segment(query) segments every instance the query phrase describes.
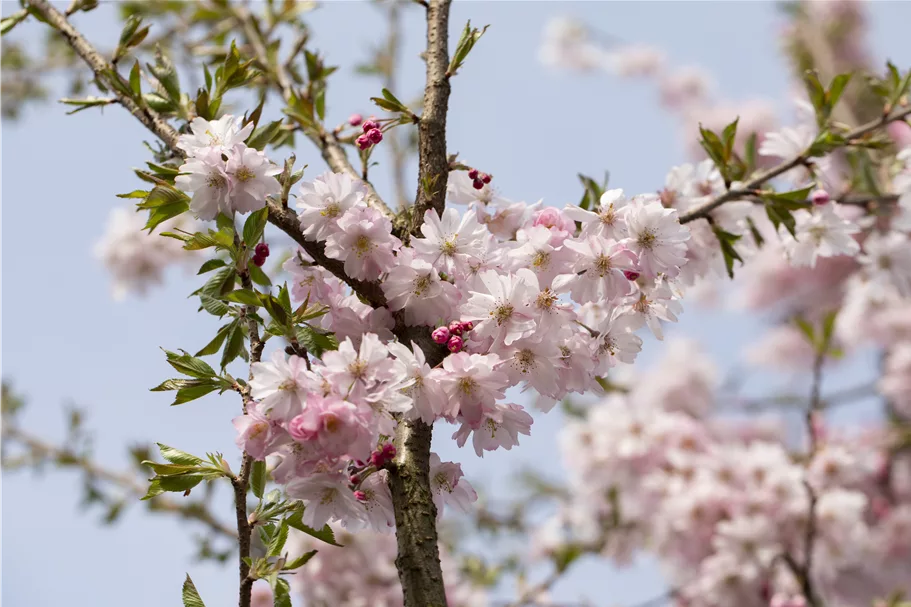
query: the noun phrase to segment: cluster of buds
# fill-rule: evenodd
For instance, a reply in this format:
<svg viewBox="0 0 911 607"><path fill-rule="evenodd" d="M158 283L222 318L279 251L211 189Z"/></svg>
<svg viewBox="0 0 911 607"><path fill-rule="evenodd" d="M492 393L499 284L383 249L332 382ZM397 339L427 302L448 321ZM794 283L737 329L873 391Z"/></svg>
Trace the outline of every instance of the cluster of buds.
<svg viewBox="0 0 911 607"><path fill-rule="evenodd" d="M260 243L256 245L254 251L254 255L252 261L256 266L261 267L263 266L270 253L268 244L264 243Z"/></svg>
<svg viewBox="0 0 911 607"><path fill-rule="evenodd" d="M356 139L356 143L359 149L364 150L376 144L380 143L383 139L383 135L378 123L373 120L365 120L362 126L363 130L363 134Z"/></svg>
<svg viewBox="0 0 911 607"><path fill-rule="evenodd" d="M395 458L396 454L396 447L391 443L384 443L381 448L372 452L370 458L370 462L377 470L381 469Z"/></svg>
<svg viewBox="0 0 911 607"><path fill-rule="evenodd" d="M478 190L482 189L484 185L489 184L492 179L492 176L486 173L480 173L477 169L473 168L468 171L468 175L472 182L474 188Z"/></svg>
<svg viewBox="0 0 911 607"><path fill-rule="evenodd" d="M453 321L447 326L442 326L435 329L432 333L432 337L436 344L446 344L450 352L455 353L461 351L464 345L463 335L474 328L472 321Z"/></svg>

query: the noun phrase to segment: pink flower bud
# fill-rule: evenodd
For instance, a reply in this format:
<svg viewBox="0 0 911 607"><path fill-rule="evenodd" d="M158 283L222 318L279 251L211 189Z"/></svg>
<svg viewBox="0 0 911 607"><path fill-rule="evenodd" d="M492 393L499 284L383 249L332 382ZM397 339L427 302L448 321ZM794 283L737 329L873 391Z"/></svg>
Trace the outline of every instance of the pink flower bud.
<svg viewBox="0 0 911 607"><path fill-rule="evenodd" d="M253 264L257 266L258 267L262 267L266 261L266 257L258 255L255 254L252 259Z"/></svg>
<svg viewBox="0 0 911 607"><path fill-rule="evenodd" d="M396 454L396 450L392 443L385 443L381 448L372 452L370 458L370 463L378 469L380 469L394 458Z"/></svg>
<svg viewBox="0 0 911 607"><path fill-rule="evenodd" d="M479 173L480 172L476 169L473 168L468 171L468 177L473 180L478 179Z"/></svg>
<svg viewBox="0 0 911 607"><path fill-rule="evenodd" d="M356 139L356 144L360 150L364 150L368 148L373 144L369 137L365 134L360 136Z"/></svg>
<svg viewBox="0 0 911 607"><path fill-rule="evenodd" d="M810 199L813 204L817 206L821 206L827 204L830 200L830 196L828 192L821 189L817 189L810 194Z"/></svg>
<svg viewBox="0 0 911 607"><path fill-rule="evenodd" d="M356 127L356 126L360 125L364 118L359 114L353 114L348 118L348 123L352 126Z"/></svg>
<svg viewBox="0 0 911 607"><path fill-rule="evenodd" d="M350 475L349 478L349 483L353 485L356 485L360 483L360 477L357 475Z"/></svg>
<svg viewBox="0 0 911 607"><path fill-rule="evenodd" d="M479 179L474 179L472 183L473 187L478 190L482 189L484 186L484 182Z"/></svg>
<svg viewBox="0 0 911 607"><path fill-rule="evenodd" d="M365 133L367 134L365 135L370 139L372 143L376 144L380 143L383 139L383 135L381 129L375 128Z"/></svg>
<svg viewBox="0 0 911 607"><path fill-rule="evenodd" d="M462 325L460 321L454 321L453 320L448 327L450 335L459 336L462 334Z"/></svg>
<svg viewBox="0 0 911 607"><path fill-rule="evenodd" d="M626 278L631 281L634 281L638 279L640 275L640 273L630 270L624 270L623 273Z"/></svg>
<svg viewBox="0 0 911 607"><path fill-rule="evenodd" d="M460 352L463 346L463 341L461 337L453 335L450 339L447 345L450 352L455 353Z"/></svg>
<svg viewBox="0 0 911 607"><path fill-rule="evenodd" d="M362 128L365 134L372 130L379 128L379 124L372 120L366 120L363 124Z"/></svg>
<svg viewBox="0 0 911 607"><path fill-rule="evenodd" d="M450 336L449 328L445 327L439 327L432 332L432 338L436 344L445 344L448 340Z"/></svg>
<svg viewBox="0 0 911 607"><path fill-rule="evenodd" d="M466 332L471 331L474 327L474 326L472 321L464 321L460 323L460 327L463 334Z"/></svg>
<svg viewBox="0 0 911 607"><path fill-rule="evenodd" d="M268 244L264 243L260 243L256 245L254 251L256 255L264 258L269 256L270 252Z"/></svg>
<svg viewBox="0 0 911 607"><path fill-rule="evenodd" d="M359 491L354 491L353 494L355 498L356 499L361 502L366 502L367 500L367 496L365 492L358 490Z"/></svg>
<svg viewBox="0 0 911 607"><path fill-rule="evenodd" d="M303 415L297 415L296 417L292 418L288 424L288 432L295 441L301 442L305 442L316 438L317 432Z"/></svg>
<svg viewBox="0 0 911 607"><path fill-rule="evenodd" d="M485 184L489 184L492 179L492 176L488 174L484 173L483 172L480 176L480 180Z"/></svg>

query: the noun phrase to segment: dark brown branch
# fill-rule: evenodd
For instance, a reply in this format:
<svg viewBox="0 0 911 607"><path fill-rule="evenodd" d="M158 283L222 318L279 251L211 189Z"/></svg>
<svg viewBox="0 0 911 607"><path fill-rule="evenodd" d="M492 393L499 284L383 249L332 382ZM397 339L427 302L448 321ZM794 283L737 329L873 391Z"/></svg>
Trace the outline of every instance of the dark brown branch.
<svg viewBox="0 0 911 607"><path fill-rule="evenodd" d="M778 176L796 167L806 164L810 159L802 154L761 173L747 182L740 188L727 191L696 207L680 216L680 223L684 224L699 218L708 217L709 213L726 202L747 198L754 194L759 187ZM849 141L859 139L876 130L883 127L892 122L902 120L911 114L911 107L907 107L896 112L890 113L856 128L843 135Z"/></svg>
<svg viewBox="0 0 911 607"><path fill-rule="evenodd" d="M412 211L411 232L415 233L423 223L425 212L431 208L441 215L444 209L449 168L446 144L446 122L450 92L450 84L447 72L449 64L448 41L448 21L451 0L432 0L427 9L426 81L422 113L419 124L419 174L416 201Z"/></svg>

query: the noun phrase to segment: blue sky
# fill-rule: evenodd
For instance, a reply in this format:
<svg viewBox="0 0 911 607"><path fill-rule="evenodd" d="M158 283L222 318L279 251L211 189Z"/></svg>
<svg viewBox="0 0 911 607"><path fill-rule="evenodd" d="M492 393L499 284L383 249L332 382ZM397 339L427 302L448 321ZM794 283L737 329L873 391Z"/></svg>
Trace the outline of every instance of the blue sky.
<svg viewBox="0 0 911 607"><path fill-rule="evenodd" d="M71 401L88 409L99 461L114 468L126 467L125 446L135 442L163 442L194 453L222 450L231 462L239 460L230 421L239 408L235 398L214 396L171 409L167 396L147 390L172 374L158 347L199 349L219 325L185 298L199 283L192 273L171 272L166 285L146 298L112 302L106 273L93 259L92 246L103 230L110 209L123 202L113 196L139 187L131 169L147 160L142 140L151 138L130 115L116 107L66 117L60 105L32 106L17 123L3 123L3 337L3 373L31 402L21 423L49 440L63 436L62 405ZM572 15L622 39L660 46L676 65L697 64L711 72L724 98L772 97L786 116L787 72L777 53L777 15L773 3L466 2L453 6L451 24L453 36L467 19L492 26L453 83L449 120L449 148L467 162L494 174L497 185L508 198L559 205L579 200L577 172L597 175L608 168L612 185L634 192L658 190L668 168L685 160L674 119L660 110L652 84L545 70L536 60L541 32L550 16ZM192 526L132 508L114 528L97 525L97 513L77 510L80 486L75 475L50 471L41 475L11 474L3 478L3 599L9 607L73 603L110 607L128 602L136 607L178 605L183 573L189 572L210 607L234 603L236 569L193 562ZM352 65L366 58L373 35L382 36L380 14L365 3L333 2L312 14L315 44L340 71L331 80L327 103L330 124L342 121L353 112L371 113L368 98L379 93L379 81L354 75ZM516 450L487 454L483 460L449 442L450 427L439 429L436 444L442 458L460 460L468 478L478 486L507 487L511 473L523 465L556 477L561 474L554 441L562 421L557 410L537 419L531 436ZM663 587L657 567L645 558L628 570L586 560L556 587L555 597L567 600L587 596L597 605L621 605L657 595ZM718 361L734 361L742 345L761 330L760 322L733 314L689 309L669 333L696 337ZM872 37L876 57L911 66L911 50L904 41L911 3L870 3ZM410 6L406 11L404 61L396 93L404 99L418 93L423 79L421 10ZM112 46L120 32L111 6L73 19L97 46ZM312 178L322 164L315 149L301 144L295 153ZM33 41L43 34L39 23L29 22L16 34ZM853 384L866 365L862 363L832 382ZM658 344L649 340L641 361L646 364L661 352ZM373 170L378 190L392 193L381 167ZM229 522L232 508L225 494L219 513ZM17 2L4 1L3 16L19 8Z"/></svg>

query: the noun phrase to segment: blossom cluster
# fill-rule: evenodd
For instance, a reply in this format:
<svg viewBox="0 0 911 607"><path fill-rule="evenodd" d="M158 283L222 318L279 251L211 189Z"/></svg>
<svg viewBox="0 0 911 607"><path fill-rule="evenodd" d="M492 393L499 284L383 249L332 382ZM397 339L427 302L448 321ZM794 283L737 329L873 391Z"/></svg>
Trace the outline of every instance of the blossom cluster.
<svg viewBox="0 0 911 607"><path fill-rule="evenodd" d="M312 360L277 352L267 362L253 364L252 396L255 401L237 421L239 445L257 458L276 456L274 476L292 495L310 503L308 524L319 526L330 520L382 530L392 526L391 502L381 466L369 460L394 433L397 415L432 423L440 419L458 425L453 437L461 447L470 440L477 454L517 445L519 434L529 434L533 419L520 404L505 402L510 387L533 392L544 411L569 394L601 389L599 380L620 363L632 364L643 345L637 330L646 327L661 340L663 321L676 321L683 289L725 270L713 225L742 236L752 225L774 236L775 230L751 201L730 201L712 212L712 225L703 219L682 226L678 216L725 191L718 172L709 162L673 168L662 191L628 197L619 189L607 190L589 209L569 204L563 209L506 200L486 181L466 171L454 171L448 183L449 206L441 214L428 210L419 235L405 245L394 233L391 218L368 203L363 183L346 174L327 173L301 185L295 199L303 237L322 245L326 256L342 263L347 279L379 282L387 306L369 307L343 282L301 251L286 261L293 299L324 307L320 328L334 333L342 345ZM240 143L249 127L227 116L216 122L195 121L180 145L190 154L189 173L179 186L224 167L226 190L212 198L217 179L194 192L194 210L204 219L215 209L243 211L261 207L270 188L277 187L269 160ZM821 197L821 203L797 212L793 237L780 226L779 256L795 265L815 265L817 258L859 255L858 225L849 219L845 207ZM432 369L419 345L395 341L393 314L431 334L436 326L460 333L446 338L450 354ZM437 462L433 475L441 512L444 501L464 506L476 496L457 465ZM231 157L252 157L249 182L237 181ZM768 155L785 153L771 143L760 151ZM743 258L761 254L747 246Z"/></svg>
<svg viewBox="0 0 911 607"><path fill-rule="evenodd" d="M143 296L151 286L163 282L165 270L170 266L182 264L192 258L193 254L183 249L182 245L177 239L165 238L144 231L145 219L133 210L125 208L115 208L110 213L104 234L94 247L95 256L104 264L111 276L113 297L119 301L132 292ZM192 230L194 223L190 217L180 216L162 224L159 231L170 231L176 229Z"/></svg>
<svg viewBox="0 0 911 607"><path fill-rule="evenodd" d="M244 142L253 131L253 123L242 124L242 118L226 115L217 120L211 122L197 116L189 125L191 134L179 136L178 147L188 155L186 161L180 168L180 174L175 180L178 187L192 194L190 209L199 219L210 220L222 213L232 218L235 212L245 213L264 208L267 196L279 194L281 187L275 176L282 170L270 162L263 152L247 146Z"/></svg>
<svg viewBox="0 0 911 607"><path fill-rule="evenodd" d="M891 451L889 434L880 429L846 434L821 423L815 427L817 446L807 455L786 442L782 424L709 417L723 403L715 398L720 386L717 370L692 342L680 342L669 347L667 358L649 372L622 378L630 392L613 395L589 410L585 420L569 423L559 440L570 476L571 497L534 539L538 555L553 554L566 540L594 544L603 537L604 556L627 563L638 550L649 549L659 557L680 602L692 607L807 605L794 563L811 562L812 584L826 605L858 605L911 587L911 456Z"/></svg>

